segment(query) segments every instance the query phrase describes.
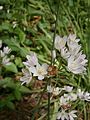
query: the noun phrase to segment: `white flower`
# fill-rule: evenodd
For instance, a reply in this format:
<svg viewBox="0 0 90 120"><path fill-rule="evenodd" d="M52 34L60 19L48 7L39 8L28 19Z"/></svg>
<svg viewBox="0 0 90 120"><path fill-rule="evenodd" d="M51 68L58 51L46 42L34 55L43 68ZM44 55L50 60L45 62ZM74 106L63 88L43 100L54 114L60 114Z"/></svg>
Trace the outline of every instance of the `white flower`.
<svg viewBox="0 0 90 120"><path fill-rule="evenodd" d="M61 89L58 87L57 87L53 89L53 94L56 96L60 94L62 90L63 89Z"/></svg>
<svg viewBox="0 0 90 120"><path fill-rule="evenodd" d="M63 110L60 112L58 112L57 117L58 120L66 120L64 119L69 120L68 113L67 113Z"/></svg>
<svg viewBox="0 0 90 120"><path fill-rule="evenodd" d="M65 47L61 49L61 55L63 58L67 60L70 56L70 53L66 47Z"/></svg>
<svg viewBox="0 0 90 120"><path fill-rule="evenodd" d="M65 100L69 102L71 97L69 94L64 94L64 96L63 96Z"/></svg>
<svg viewBox="0 0 90 120"><path fill-rule="evenodd" d="M27 67L31 67L34 66L38 64L38 61L36 53L32 52L31 51L30 55L28 55L26 56L27 60L28 61L22 63Z"/></svg>
<svg viewBox="0 0 90 120"><path fill-rule="evenodd" d="M81 39L76 39L76 34L69 34L68 40L70 40L72 42L79 42L80 40Z"/></svg>
<svg viewBox="0 0 90 120"><path fill-rule="evenodd" d="M67 105L68 103L67 99L63 96L61 96L60 99L60 105L62 106L63 105Z"/></svg>
<svg viewBox="0 0 90 120"><path fill-rule="evenodd" d="M78 112L76 110L72 110L72 111L68 113L69 119L70 120L75 120L73 119L77 117L78 116L74 113Z"/></svg>
<svg viewBox="0 0 90 120"><path fill-rule="evenodd" d="M8 47L9 46L5 47L4 46L3 51L5 54L9 54L11 51L10 47L9 49Z"/></svg>
<svg viewBox="0 0 90 120"><path fill-rule="evenodd" d="M48 93L52 93L53 89L51 86L52 85L47 85L47 91Z"/></svg>
<svg viewBox="0 0 90 120"><path fill-rule="evenodd" d="M78 89L77 92L77 96L82 100L84 100L84 91L81 91L81 89Z"/></svg>
<svg viewBox="0 0 90 120"><path fill-rule="evenodd" d="M66 101L70 102L68 101L73 101L77 100L77 95L73 93L68 93L70 94L64 94L64 98L66 99Z"/></svg>
<svg viewBox="0 0 90 120"><path fill-rule="evenodd" d="M88 60L85 59L86 56L85 56L85 54L83 54L81 52L77 54L77 56L71 55L70 58L68 58L68 70L74 73L74 74L81 74L81 73L84 73L86 71L86 68L85 67ZM77 57L77 56L79 56Z"/></svg>
<svg viewBox="0 0 90 120"><path fill-rule="evenodd" d="M40 80L44 79L44 78L47 73L48 65L45 63L41 65L39 63L35 66L37 67L31 67L29 68L30 70L33 74L33 76L38 76L39 81Z"/></svg>
<svg viewBox="0 0 90 120"><path fill-rule="evenodd" d="M0 10L4 9L3 8L3 6L0 6Z"/></svg>
<svg viewBox="0 0 90 120"><path fill-rule="evenodd" d="M74 101L77 100L77 94L73 93L70 93L70 101Z"/></svg>
<svg viewBox="0 0 90 120"><path fill-rule="evenodd" d="M80 90L82 89L78 89L77 92L77 96L82 100L90 101L90 93L82 91Z"/></svg>
<svg viewBox="0 0 90 120"><path fill-rule="evenodd" d="M63 90L68 91L66 92L71 92L73 88L73 87L68 86L64 86Z"/></svg>
<svg viewBox="0 0 90 120"><path fill-rule="evenodd" d="M6 57L8 56L6 56L2 58L2 64L5 65L10 65L11 64L10 60L11 59Z"/></svg>
<svg viewBox="0 0 90 120"><path fill-rule="evenodd" d="M0 49L2 46L2 40L0 40Z"/></svg>
<svg viewBox="0 0 90 120"><path fill-rule="evenodd" d="M23 83L20 85L26 84L24 83L29 84L32 79L32 77L31 72L27 69L22 69L22 72L24 76L20 78L20 81Z"/></svg>
<svg viewBox="0 0 90 120"><path fill-rule="evenodd" d="M78 54L81 48L81 45L77 44L79 43L74 42L70 42L69 44L68 42L68 47L70 55L74 55L74 56Z"/></svg>
<svg viewBox="0 0 90 120"><path fill-rule="evenodd" d="M84 98L86 101L90 101L90 93L86 92L84 94Z"/></svg>
<svg viewBox="0 0 90 120"><path fill-rule="evenodd" d="M55 39L55 48L60 51L64 46L65 48L66 40L67 42L67 37L63 37L63 38L57 35Z"/></svg>

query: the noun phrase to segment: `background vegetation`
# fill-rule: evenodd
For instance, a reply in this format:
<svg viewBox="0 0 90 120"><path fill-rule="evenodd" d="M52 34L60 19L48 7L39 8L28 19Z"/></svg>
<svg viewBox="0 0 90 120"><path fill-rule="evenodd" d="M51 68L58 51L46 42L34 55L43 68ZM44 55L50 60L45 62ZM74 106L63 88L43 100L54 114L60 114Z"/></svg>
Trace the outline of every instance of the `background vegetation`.
<svg viewBox="0 0 90 120"><path fill-rule="evenodd" d="M82 47L84 52L87 56L89 61L87 66L88 70L88 75L82 76L82 78L81 78L77 76L75 76L71 78L71 74L60 72L60 76L57 80L57 84L60 86L64 85L68 85L77 86L78 82L78 78L82 79L81 80L79 84L81 88L90 92L90 28L90 9L90 4L89 0L59 0L46 0L0 0L0 6L3 6L3 9L0 10L0 40L2 40L3 44L3 46L8 46L12 50L10 54L15 56L13 60L12 58L12 65L7 67L8 66L3 66L0 70L0 118L1 120L7 118L8 114L12 118L8 118L8 120L12 119L13 117L17 119L17 117L22 119L22 115L25 114L25 118L23 116L23 120L26 119L27 120L31 120L31 119L33 115L32 109L34 111L35 119L38 120L42 120L46 114L42 115L41 112L38 116L37 108L34 110L34 108L36 104L36 99L32 99L31 95L35 96L35 92L40 93L39 96L40 96L42 89L42 87L41 89L42 83L38 83L40 88L38 89L36 84L36 87L33 91L33 85L34 87L35 83L31 83L30 85L21 86L21 84L19 80L22 75L21 70L24 66L22 62L23 61L25 61L25 58L29 51L33 51L37 54L39 59L41 63L44 62L50 64L51 59L51 55L52 41L55 28L55 23L58 6L59 4L59 11L57 24L56 33L62 36L67 35L71 33L76 33L77 35L81 40ZM84 112L81 112L90 119L90 117L88 113L88 111L86 115L87 107L89 112L90 112L90 105L85 104L84 108L83 106ZM44 102L41 107L43 108L42 111L45 111L47 107L47 101L45 102L44 100L45 104ZM45 100L48 96L45 94L43 99ZM80 105L80 109L82 109L82 105ZM11 109L10 113L7 109ZM83 120L87 120L85 119L84 119L81 117ZM64 79L63 77L65 77L65 81ZM43 82L43 86L45 85ZM58 52L57 55L58 57Z"/></svg>

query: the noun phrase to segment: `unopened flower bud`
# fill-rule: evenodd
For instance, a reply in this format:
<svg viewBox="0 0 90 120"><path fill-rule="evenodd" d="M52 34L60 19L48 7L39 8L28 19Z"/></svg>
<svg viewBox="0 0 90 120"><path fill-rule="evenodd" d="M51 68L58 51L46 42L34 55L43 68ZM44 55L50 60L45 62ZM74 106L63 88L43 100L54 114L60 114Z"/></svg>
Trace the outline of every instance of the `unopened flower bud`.
<svg viewBox="0 0 90 120"><path fill-rule="evenodd" d="M48 84L47 88L47 92L50 93L52 93L53 89L50 84L49 86Z"/></svg>
<svg viewBox="0 0 90 120"><path fill-rule="evenodd" d="M0 49L2 46L2 40L0 40Z"/></svg>
<svg viewBox="0 0 90 120"><path fill-rule="evenodd" d="M55 59L56 57L56 51L54 49L52 52L52 58Z"/></svg>
<svg viewBox="0 0 90 120"><path fill-rule="evenodd" d="M0 10L4 9L3 8L3 6L0 6Z"/></svg>

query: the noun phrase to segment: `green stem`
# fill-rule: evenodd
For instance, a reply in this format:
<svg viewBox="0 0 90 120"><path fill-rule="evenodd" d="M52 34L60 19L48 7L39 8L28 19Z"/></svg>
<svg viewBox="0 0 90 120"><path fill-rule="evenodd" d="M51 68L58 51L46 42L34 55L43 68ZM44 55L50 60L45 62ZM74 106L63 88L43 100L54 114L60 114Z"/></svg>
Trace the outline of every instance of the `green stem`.
<svg viewBox="0 0 90 120"><path fill-rule="evenodd" d="M86 36L88 36L87 40L88 48L88 74L89 84L90 82L90 1L88 0L88 8L87 6L88 10L87 8L88 16L88 27L87 31L88 35Z"/></svg>
<svg viewBox="0 0 90 120"><path fill-rule="evenodd" d="M52 54L54 53L52 53L55 48L54 49L54 45L56 34L56 30L58 21L59 11L59 6L60 6L58 3L58 7L56 16L55 27L53 38L52 48L51 53ZM53 65L53 54L51 57L51 65ZM60 0L59 1L60 4Z"/></svg>
<svg viewBox="0 0 90 120"><path fill-rule="evenodd" d="M56 31L58 19L59 13L59 5L60 7L59 3L60 4L60 0L59 1L59 2L57 9L56 19L55 24L55 28L53 38L53 40L51 52L51 65L55 64L54 63L53 56L53 50L55 49L54 46L55 39L56 35ZM48 120L50 120L50 93L48 93ZM51 79L49 79L48 81L48 85L49 87L51 83Z"/></svg>
<svg viewBox="0 0 90 120"><path fill-rule="evenodd" d="M87 120L86 111L86 106L84 102L83 101L84 113L84 120Z"/></svg>
<svg viewBox="0 0 90 120"><path fill-rule="evenodd" d="M49 0L47 0L47 2L52 13L53 15L54 13L54 12L52 8Z"/></svg>

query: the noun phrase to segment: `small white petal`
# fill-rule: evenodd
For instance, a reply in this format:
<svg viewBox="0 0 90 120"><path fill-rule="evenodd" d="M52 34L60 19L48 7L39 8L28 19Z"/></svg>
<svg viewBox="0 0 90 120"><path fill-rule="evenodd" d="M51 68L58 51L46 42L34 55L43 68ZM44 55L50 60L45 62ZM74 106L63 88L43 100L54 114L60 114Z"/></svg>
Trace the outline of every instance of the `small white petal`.
<svg viewBox="0 0 90 120"><path fill-rule="evenodd" d="M34 73L38 73L36 71L36 68L34 67L30 67L29 69L32 73L36 74Z"/></svg>
<svg viewBox="0 0 90 120"><path fill-rule="evenodd" d="M39 81L40 80L44 79L44 76L38 76Z"/></svg>

